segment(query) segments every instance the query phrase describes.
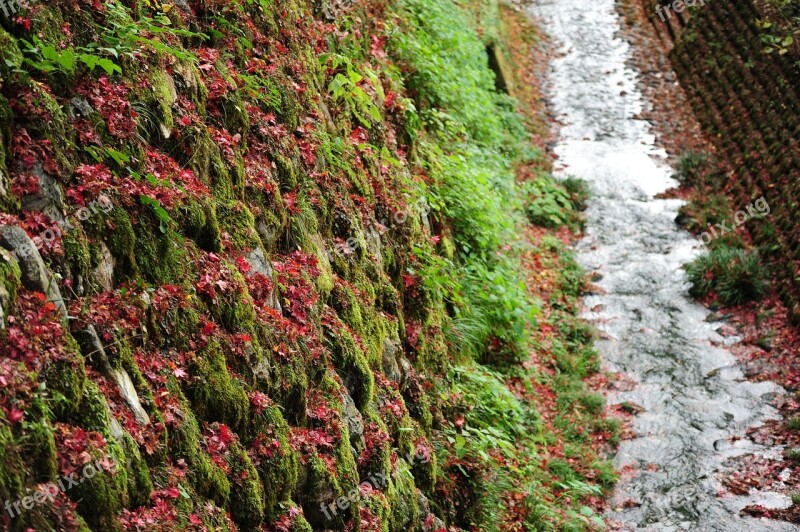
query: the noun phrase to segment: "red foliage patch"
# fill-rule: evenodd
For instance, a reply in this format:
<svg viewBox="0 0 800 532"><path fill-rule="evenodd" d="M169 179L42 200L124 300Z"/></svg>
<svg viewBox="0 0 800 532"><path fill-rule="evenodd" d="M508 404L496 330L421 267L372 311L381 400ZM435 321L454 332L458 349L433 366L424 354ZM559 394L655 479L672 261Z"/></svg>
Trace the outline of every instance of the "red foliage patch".
<svg viewBox="0 0 800 532"><path fill-rule="evenodd" d="M137 124L136 119L138 115L133 109L129 100L130 89L122 83L112 83L105 74L95 83L89 79L77 88L77 92L85 97L104 119L109 132L113 137L124 140L133 138L136 133Z"/></svg>

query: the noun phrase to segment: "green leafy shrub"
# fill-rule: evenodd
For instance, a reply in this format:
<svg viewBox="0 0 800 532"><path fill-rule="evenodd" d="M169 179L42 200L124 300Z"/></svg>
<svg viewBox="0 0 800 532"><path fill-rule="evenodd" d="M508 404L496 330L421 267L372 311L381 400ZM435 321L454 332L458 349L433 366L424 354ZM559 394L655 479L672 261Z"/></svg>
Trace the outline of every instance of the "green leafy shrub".
<svg viewBox="0 0 800 532"><path fill-rule="evenodd" d="M580 218L577 211L585 204L588 194L584 183L576 178L571 178L567 181L558 182L549 176L542 176L535 180L524 183L522 187L525 205L525 211L530 222L541 227L554 228L565 226L575 229L580 228Z"/></svg>
<svg viewBox="0 0 800 532"><path fill-rule="evenodd" d="M767 287L764 272L757 252L747 252L743 249L721 245L702 255L686 266L687 275L691 285L690 294L695 297L704 297L714 291L724 305L737 305L763 296Z"/></svg>
<svg viewBox="0 0 800 532"><path fill-rule="evenodd" d="M573 208L578 211L582 211L586 209L588 200L590 196L589 188L585 180L579 178L574 176L569 176L566 178L559 181L569 195Z"/></svg>

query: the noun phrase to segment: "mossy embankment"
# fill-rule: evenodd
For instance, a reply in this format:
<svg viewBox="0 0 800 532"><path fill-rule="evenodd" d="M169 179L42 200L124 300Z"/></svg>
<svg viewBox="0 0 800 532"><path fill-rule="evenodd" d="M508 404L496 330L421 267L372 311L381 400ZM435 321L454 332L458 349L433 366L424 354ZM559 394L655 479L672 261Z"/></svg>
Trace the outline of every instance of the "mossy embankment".
<svg viewBox="0 0 800 532"><path fill-rule="evenodd" d="M525 210L557 209L549 225L576 222L568 193L552 182L515 99L497 89L514 87L513 72L498 83L494 72L509 71L508 27L522 15L491 0L465 8L447 0L349 3L279 0L154 3L76 1L32 4L12 17L0 16L0 318L0 499L24 503L0 514L0 528L47 530L303 530L578 529L600 525L590 506L614 475L597 456L595 442L612 438L613 427L598 416L603 403L582 381L597 368L589 330L575 317L581 277L560 240L542 234L527 240ZM91 478L30 506L24 498L64 476L86 477L86 463L101 463ZM529 274L539 267L550 282L537 285ZM518 175L536 183L520 187Z"/></svg>

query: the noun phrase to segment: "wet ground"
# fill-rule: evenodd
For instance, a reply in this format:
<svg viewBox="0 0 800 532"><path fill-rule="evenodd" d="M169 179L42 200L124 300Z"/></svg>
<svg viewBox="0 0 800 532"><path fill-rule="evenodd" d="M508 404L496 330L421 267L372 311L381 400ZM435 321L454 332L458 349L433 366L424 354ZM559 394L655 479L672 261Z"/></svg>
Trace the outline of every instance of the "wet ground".
<svg viewBox="0 0 800 532"><path fill-rule="evenodd" d="M608 395L609 404L627 403L640 413L632 420L633 437L622 442L614 462L624 474L612 498L608 517L627 530L758 531L800 530L796 525L739 516L741 508L756 503L768 508L782 508L792 504L785 496L774 493L754 493L743 497L720 495L719 473L725 469L725 461L740 454L780 454L782 449L761 447L744 436L747 430L779 415L770 404L782 388L769 382L747 382L734 356L725 347L738 339L717 333L723 324L709 319L709 312L689 299L682 266L700 252L697 241L674 223L681 200L654 199L655 195L675 185L663 151L655 146L649 123L635 118L644 104L633 72L626 64L631 50L617 35L620 22L612 0L536 0L530 10L539 19L562 52L551 65L549 93L553 111L562 124L556 148L559 175L574 175L587 180L593 195L587 214L586 237L578 244L579 261L597 280L598 292L585 298L586 318L595 323L604 335L598 342L606 370L626 374L636 383Z"/></svg>

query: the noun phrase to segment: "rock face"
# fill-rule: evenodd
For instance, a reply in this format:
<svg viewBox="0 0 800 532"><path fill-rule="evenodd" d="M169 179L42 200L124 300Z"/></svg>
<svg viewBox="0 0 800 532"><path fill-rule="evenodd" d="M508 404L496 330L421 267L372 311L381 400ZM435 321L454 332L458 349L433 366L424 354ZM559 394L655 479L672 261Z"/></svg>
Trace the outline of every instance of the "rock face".
<svg viewBox="0 0 800 532"><path fill-rule="evenodd" d="M0 245L13 253L20 267L23 285L30 290L36 291L45 294L50 302L54 303L66 320L67 310L55 277L46 267L36 246L24 230L18 227L3 225L0 229Z"/></svg>
<svg viewBox="0 0 800 532"><path fill-rule="evenodd" d="M138 423L145 425L150 424L150 417L143 408L137 392L129 375L125 369L112 367L102 342L94 326L90 324L85 330L76 332L75 336L79 343L84 356L88 359L107 377L116 383L121 396L133 413Z"/></svg>
<svg viewBox="0 0 800 532"><path fill-rule="evenodd" d="M111 291L114 287L114 272L115 260L108 247L104 242L100 241L98 244L98 257L97 264L94 269L94 279L102 290L107 291Z"/></svg>
<svg viewBox="0 0 800 532"><path fill-rule="evenodd" d="M262 248L256 247L248 253L246 257L252 268L251 272L263 275L272 281L274 286L275 280L275 275L273 267ZM277 289L274 289L268 300L268 304L273 308L279 311L282 310Z"/></svg>
<svg viewBox="0 0 800 532"><path fill-rule="evenodd" d="M347 425L350 437L351 450L356 460L365 447L363 418L351 396L347 393L341 394L343 409L342 415L344 420Z"/></svg>
<svg viewBox="0 0 800 532"><path fill-rule="evenodd" d="M25 210L41 212L58 222L63 222L64 200L63 193L59 184L54 177L44 171L41 164L36 164L31 172L38 179L38 186L37 191L33 194L27 195L22 198L22 206Z"/></svg>

